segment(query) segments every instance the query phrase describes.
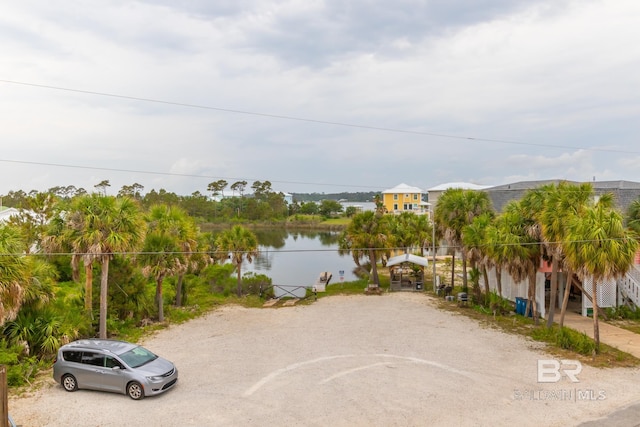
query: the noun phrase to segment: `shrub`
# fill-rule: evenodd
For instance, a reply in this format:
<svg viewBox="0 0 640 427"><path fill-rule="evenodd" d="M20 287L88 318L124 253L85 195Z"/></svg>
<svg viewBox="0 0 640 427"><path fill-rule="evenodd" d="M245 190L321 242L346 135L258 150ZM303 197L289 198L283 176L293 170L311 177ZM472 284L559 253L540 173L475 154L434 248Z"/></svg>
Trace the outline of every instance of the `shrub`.
<svg viewBox="0 0 640 427"><path fill-rule="evenodd" d="M609 318L613 319L617 319L624 320L622 319L635 320L640 320L640 310L624 305L620 305L622 306L607 308L606 313Z"/></svg>
<svg viewBox="0 0 640 427"><path fill-rule="evenodd" d="M231 263L221 265L217 264L209 265L202 271L201 275L209 285L210 291L213 293L223 293L225 297L229 295L229 291L233 286L237 286L236 280L231 276L235 268Z"/></svg>
<svg viewBox="0 0 640 427"><path fill-rule="evenodd" d="M491 311L497 313L495 314L503 315L507 314L513 311L514 308L511 301L501 297L494 291L489 294L489 307Z"/></svg>
<svg viewBox="0 0 640 427"><path fill-rule="evenodd" d="M560 328L556 325L551 328L538 328L532 332L532 337L537 340L552 343L561 348L575 352L584 355L591 355L595 349L595 341L584 333L581 333L572 329L564 327Z"/></svg>
<svg viewBox="0 0 640 427"><path fill-rule="evenodd" d="M273 294L273 290L271 286L273 280L267 276L263 274L256 274L252 272L248 272L243 275L242 281L243 293L245 295L259 295L267 293Z"/></svg>
<svg viewBox="0 0 640 427"><path fill-rule="evenodd" d="M34 378L42 364L39 362L38 358L34 356L28 357L25 354L25 348L20 345L12 345L4 339L0 339L0 365L6 365L7 369L7 382L8 386L20 386L24 385Z"/></svg>

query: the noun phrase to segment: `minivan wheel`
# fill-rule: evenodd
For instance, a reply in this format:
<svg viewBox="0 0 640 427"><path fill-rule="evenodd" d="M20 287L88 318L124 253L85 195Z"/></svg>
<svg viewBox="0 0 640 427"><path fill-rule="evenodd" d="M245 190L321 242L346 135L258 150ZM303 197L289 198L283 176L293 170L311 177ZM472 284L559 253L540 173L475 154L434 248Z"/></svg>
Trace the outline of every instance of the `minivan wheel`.
<svg viewBox="0 0 640 427"><path fill-rule="evenodd" d="M62 377L61 383L65 390L69 392L77 391L78 387L76 378L72 375L71 374L67 374Z"/></svg>
<svg viewBox="0 0 640 427"><path fill-rule="evenodd" d="M130 398L135 400L139 400L144 398L144 390L141 384L137 382L131 382L127 387L127 393Z"/></svg>

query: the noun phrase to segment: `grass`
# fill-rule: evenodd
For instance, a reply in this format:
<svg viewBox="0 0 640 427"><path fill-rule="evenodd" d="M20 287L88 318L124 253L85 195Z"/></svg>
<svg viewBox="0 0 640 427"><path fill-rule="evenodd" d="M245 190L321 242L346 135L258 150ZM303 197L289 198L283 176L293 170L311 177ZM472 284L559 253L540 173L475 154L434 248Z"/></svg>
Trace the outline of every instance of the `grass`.
<svg viewBox="0 0 640 427"><path fill-rule="evenodd" d="M297 214L288 218L284 224L289 228L311 228L315 230L343 230L351 222L351 218L345 217L344 216L333 218L325 218L320 215Z"/></svg>
<svg viewBox="0 0 640 427"><path fill-rule="evenodd" d="M333 226L346 226L351 222L351 218L343 217L339 217L337 218L329 218L322 221L322 224Z"/></svg>

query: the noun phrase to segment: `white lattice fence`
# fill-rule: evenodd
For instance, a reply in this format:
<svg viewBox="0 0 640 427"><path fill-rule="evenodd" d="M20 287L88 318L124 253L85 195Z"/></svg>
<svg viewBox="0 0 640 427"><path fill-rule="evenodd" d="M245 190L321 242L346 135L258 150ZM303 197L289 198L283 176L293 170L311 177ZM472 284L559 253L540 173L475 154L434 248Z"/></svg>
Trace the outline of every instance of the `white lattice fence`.
<svg viewBox="0 0 640 427"><path fill-rule="evenodd" d="M607 281L602 281L597 284L597 301L599 307L617 307L616 298L617 288L615 280L609 280ZM593 281L593 277L588 277L583 280L582 287L586 294L592 297ZM593 308L593 303L586 297L582 299L582 315L587 317L588 309Z"/></svg>

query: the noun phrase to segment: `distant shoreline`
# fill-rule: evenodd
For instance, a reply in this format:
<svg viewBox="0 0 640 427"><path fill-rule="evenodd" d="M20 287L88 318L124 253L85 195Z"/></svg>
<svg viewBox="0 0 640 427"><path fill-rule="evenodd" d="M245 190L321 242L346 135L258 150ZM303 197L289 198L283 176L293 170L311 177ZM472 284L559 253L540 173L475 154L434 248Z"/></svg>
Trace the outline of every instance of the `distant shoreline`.
<svg viewBox="0 0 640 427"><path fill-rule="evenodd" d="M338 231L342 231L346 228L346 224L336 224L320 222L283 222L235 222L213 223L203 223L199 224L203 231L218 230L225 229L238 224L251 229L279 228L297 230L315 230Z"/></svg>

